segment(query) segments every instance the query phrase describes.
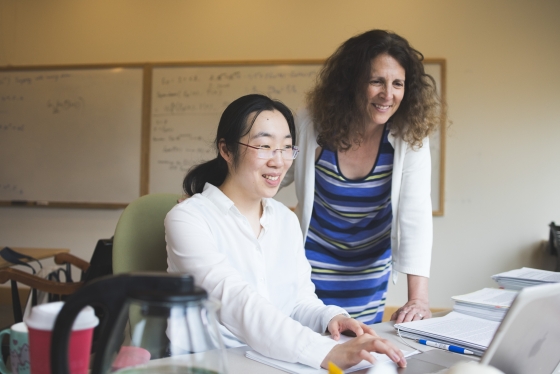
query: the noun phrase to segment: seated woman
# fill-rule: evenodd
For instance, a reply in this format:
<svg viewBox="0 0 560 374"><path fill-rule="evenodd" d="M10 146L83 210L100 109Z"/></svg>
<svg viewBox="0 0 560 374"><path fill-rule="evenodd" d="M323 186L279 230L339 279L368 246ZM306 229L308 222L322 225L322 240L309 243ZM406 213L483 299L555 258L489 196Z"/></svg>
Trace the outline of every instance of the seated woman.
<svg viewBox="0 0 560 374"><path fill-rule="evenodd" d="M218 315L222 335L227 347L233 347L248 344L256 351L266 356L290 362L297 362L317 368L327 367L329 360L342 368L349 368L364 359L373 362L372 351L386 354L403 368L407 364L401 351L389 342L378 337L371 328L349 317L342 308L324 305L314 293L314 286L310 279L310 266L305 257L301 231L297 217L287 207L271 198L277 193L280 183L297 155L295 126L291 112L286 106L265 96L252 94L237 99L226 108L220 120L215 141L218 157L192 169L185 178L183 185L185 192L192 197L175 206L168 214L165 221L168 261L168 272L182 272L192 274L197 285L205 289L211 298L219 299L222 305ZM343 344L337 344L341 331L353 331L358 337ZM331 332L332 340L320 335L325 332Z"/></svg>

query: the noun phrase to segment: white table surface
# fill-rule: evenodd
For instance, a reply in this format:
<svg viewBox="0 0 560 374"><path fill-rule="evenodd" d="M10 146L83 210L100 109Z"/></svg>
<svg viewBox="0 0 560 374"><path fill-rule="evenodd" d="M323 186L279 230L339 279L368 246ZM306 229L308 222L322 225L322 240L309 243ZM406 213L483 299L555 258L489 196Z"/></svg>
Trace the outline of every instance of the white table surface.
<svg viewBox="0 0 560 374"><path fill-rule="evenodd" d="M226 350L229 368L229 374L280 374L285 372L257 362L245 357L245 352L252 349L248 347L239 347ZM403 344L402 344L393 326L395 322L387 322L373 325L373 327L377 334L382 337L389 340L399 348L405 350L409 350L413 349ZM403 339L416 349L422 352L437 348L428 347L417 343L409 339ZM364 374L368 371L366 369L354 372L357 374ZM455 353L448 352L451 356Z"/></svg>

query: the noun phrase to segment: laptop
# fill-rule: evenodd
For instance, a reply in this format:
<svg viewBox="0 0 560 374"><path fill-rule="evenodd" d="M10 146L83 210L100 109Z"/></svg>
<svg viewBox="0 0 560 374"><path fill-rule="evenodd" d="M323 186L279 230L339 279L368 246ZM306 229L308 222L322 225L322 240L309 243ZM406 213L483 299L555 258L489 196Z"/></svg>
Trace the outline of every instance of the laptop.
<svg viewBox="0 0 560 374"><path fill-rule="evenodd" d="M492 366L507 374L545 374L560 373L554 369L560 369L560 283L549 284L527 287L520 291L500 325L491 342L481 359L480 363ZM397 369L398 373L413 374L420 374L437 373L462 361L478 360L469 356L452 353L438 349L434 349L414 356L407 359L407 368Z"/></svg>

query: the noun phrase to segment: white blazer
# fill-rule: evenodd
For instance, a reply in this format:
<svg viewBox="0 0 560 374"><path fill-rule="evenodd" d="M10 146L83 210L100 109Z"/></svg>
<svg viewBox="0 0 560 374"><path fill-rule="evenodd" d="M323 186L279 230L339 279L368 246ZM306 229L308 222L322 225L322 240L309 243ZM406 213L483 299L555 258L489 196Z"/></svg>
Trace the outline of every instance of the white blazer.
<svg viewBox="0 0 560 374"><path fill-rule="evenodd" d="M431 193L431 158L428 138L423 139L423 146L417 149L412 149L407 142L390 134L389 141L394 149L391 202L393 215L391 239L393 262L393 283L397 282L397 272L428 277L430 273L431 255L433 236ZM293 165L288 171L281 185L285 186L295 181L296 194L298 201L296 213L299 218L304 240L307 234L313 207L315 184L315 154L318 147L317 136L309 112L305 108L296 115L297 139L297 144L300 148L300 152Z"/></svg>

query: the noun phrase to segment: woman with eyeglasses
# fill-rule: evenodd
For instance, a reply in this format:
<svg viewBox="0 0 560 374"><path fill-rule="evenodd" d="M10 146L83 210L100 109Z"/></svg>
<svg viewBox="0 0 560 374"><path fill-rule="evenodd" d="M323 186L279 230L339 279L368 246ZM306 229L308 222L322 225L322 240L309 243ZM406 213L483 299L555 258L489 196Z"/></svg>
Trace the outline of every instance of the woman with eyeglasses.
<svg viewBox="0 0 560 374"><path fill-rule="evenodd" d="M266 356L290 362L297 362L317 368L326 366L330 361L345 369L364 359L373 362L372 351L384 353L401 366L407 365L402 352L389 342L378 337L371 328L349 317L343 309L335 306L326 306L316 297L310 277L311 268L305 257L301 231L297 217L284 205L272 199L287 171L298 154L294 121L290 110L284 105L265 96L253 94L241 97L230 104L221 116L215 141L217 157L190 170L182 185L190 198L179 203L169 212L165 220L168 261L168 272L183 272L193 275L196 284L206 290L210 297L220 300L222 306L218 314L222 336L227 347L246 345ZM338 341L341 331L353 331L357 337L343 344L320 335L328 331Z"/></svg>

